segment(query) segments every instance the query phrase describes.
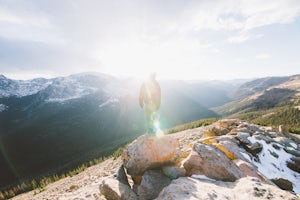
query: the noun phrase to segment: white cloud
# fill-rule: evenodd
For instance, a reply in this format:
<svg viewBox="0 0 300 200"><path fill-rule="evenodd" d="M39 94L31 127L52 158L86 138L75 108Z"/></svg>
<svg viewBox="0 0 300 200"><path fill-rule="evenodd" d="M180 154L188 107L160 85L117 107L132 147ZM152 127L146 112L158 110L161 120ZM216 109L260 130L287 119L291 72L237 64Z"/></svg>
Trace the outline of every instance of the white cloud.
<svg viewBox="0 0 300 200"><path fill-rule="evenodd" d="M234 0L225 1L219 0L215 0L213 1L203 1L191 4L189 6L186 10L183 21L188 22L179 26L184 28L188 31L193 29L199 31L209 29L207 30L224 31L236 31L238 34L229 38L228 41L235 43L239 43L258 37L252 37L251 32L253 29L274 24L284 24L293 22L300 14L300 0L251 0L253 1L243 0L238 1Z"/></svg>
<svg viewBox="0 0 300 200"><path fill-rule="evenodd" d="M252 34L247 31L243 31L236 34L237 35L232 36L227 39L228 42L237 44L242 43L249 40L257 39L263 37L263 35L261 34Z"/></svg>
<svg viewBox="0 0 300 200"><path fill-rule="evenodd" d="M22 25L30 25L43 27L45 27L43 28L52 26L48 19L43 16L39 15L41 14L24 12L23 13L19 12L16 13L15 11L6 9L0 7L0 22L4 22L17 24Z"/></svg>
<svg viewBox="0 0 300 200"><path fill-rule="evenodd" d="M265 53L261 54L259 54L255 56L257 60L258 59L269 59L271 56L269 54Z"/></svg>
<svg viewBox="0 0 300 200"><path fill-rule="evenodd" d="M158 0L148 1L133 0L128 2L120 1L89 0L83 1L64 1L54 0L48 1L20 0L18 1L6 1L0 7L0 43L1 37L17 41L37 41L43 44L32 50L24 45L20 47L13 42L7 44L6 48L11 49L10 56L3 51L6 57L0 60L3 69L3 59L8 72L14 67L26 70L41 66L48 70L57 72L100 71L123 73L137 69L142 73L144 66L155 66L166 73L170 73L167 68L171 66L177 74L183 74L187 71L196 71L198 67L217 65L231 65L226 59L231 60L235 58L222 58L218 64L215 60L219 51L226 51L231 43L241 43L262 37L257 28L275 24L292 23L300 14L300 0L228 0L192 1L162 1ZM15 51L19 52L19 57L13 55ZM37 55L44 58L37 58ZM24 63L21 67L19 63Z"/></svg>
<svg viewBox="0 0 300 200"><path fill-rule="evenodd" d="M246 41L251 37L248 33L245 33L241 34L234 36L228 38L228 41L231 43L241 43Z"/></svg>
<svg viewBox="0 0 300 200"><path fill-rule="evenodd" d="M223 16L227 21L231 22L228 27L231 29L235 27L235 30L250 30L255 28L272 24L276 24L289 23L293 21L296 17L300 15L300 2L297 0L263 0L265 1L257 0L251 0L253 1L244 0L238 1L232 0L231 3L225 2L220 6L219 13L216 13L219 17L223 15ZM236 17L231 17L231 15L234 16Z"/></svg>

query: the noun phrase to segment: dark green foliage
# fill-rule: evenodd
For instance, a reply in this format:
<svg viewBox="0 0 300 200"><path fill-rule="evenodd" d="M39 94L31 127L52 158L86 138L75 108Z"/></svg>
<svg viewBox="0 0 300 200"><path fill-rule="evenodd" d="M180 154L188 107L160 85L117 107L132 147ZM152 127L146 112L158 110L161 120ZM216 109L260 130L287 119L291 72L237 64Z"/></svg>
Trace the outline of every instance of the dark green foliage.
<svg viewBox="0 0 300 200"><path fill-rule="evenodd" d="M51 183L57 181L66 177L69 176L71 177L78 174L83 171L87 168L102 162L107 159L111 157L115 159L119 157L122 153L124 149L124 147L120 147L111 154L111 156L105 157L96 158L86 163L84 163L76 168L65 173L60 174L60 175L56 174L49 176L43 177L39 179L38 180L34 179L30 181L25 181L21 183L21 185L12 186L8 188L8 189L4 191L0 191L0 200L3 200L28 191L35 190L34 194L37 194L45 190L46 190L46 186Z"/></svg>
<svg viewBox="0 0 300 200"><path fill-rule="evenodd" d="M215 109L216 111L224 117L226 116L240 114L247 113L255 111L263 111L267 109L269 109L286 106L290 106L294 105L296 100L294 99L295 91L288 89L275 88L263 92L261 95L255 98L246 98L242 100L238 101L231 102Z"/></svg>
<svg viewBox="0 0 300 200"><path fill-rule="evenodd" d="M260 92L265 90L271 87L282 83L290 79L290 77L265 77L267 78L262 78L256 79L252 81L247 82L243 84L236 90L232 92L231 97L235 99L241 99L256 93L256 92Z"/></svg>
<svg viewBox="0 0 300 200"><path fill-rule="evenodd" d="M256 111L247 113L239 114L231 116L231 117L235 118L239 118L246 121L257 124L267 126L272 126L277 127L280 125L285 125L287 129L291 132L300 134L300 110L296 108L289 106L287 107L282 107L266 110Z"/></svg>
<svg viewBox="0 0 300 200"><path fill-rule="evenodd" d="M115 159L122 155L124 148L125 147L121 147L117 149L112 155L113 158Z"/></svg>
<svg viewBox="0 0 300 200"><path fill-rule="evenodd" d="M69 176L71 177L85 170L86 168L102 162L107 159L112 157L112 158L116 159L120 156L121 156L124 149L125 145L122 147L120 147L112 153L111 152L111 156L106 157L102 157L88 161L88 162L84 163L76 168L65 173L59 174L61 175L55 174L50 176L46 176L39 179L34 179L30 181L24 181L21 185L13 186L9 187L7 190L0 192L0 200L10 198L18 194L32 190L35 190L35 194L39 193L45 190L47 185L58 180L66 177ZM165 131L165 134L169 134L189 129L198 128L196 127L205 126L211 124L218 120L217 118L209 118L207 119L203 119L184 124Z"/></svg>

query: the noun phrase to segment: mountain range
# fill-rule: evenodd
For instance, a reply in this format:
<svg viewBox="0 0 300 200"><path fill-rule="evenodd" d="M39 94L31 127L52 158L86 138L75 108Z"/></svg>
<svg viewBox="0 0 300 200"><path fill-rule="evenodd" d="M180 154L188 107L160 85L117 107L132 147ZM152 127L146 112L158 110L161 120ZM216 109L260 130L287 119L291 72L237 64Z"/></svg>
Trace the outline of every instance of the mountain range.
<svg viewBox="0 0 300 200"><path fill-rule="evenodd" d="M109 75L96 73L83 73L49 79L40 78L31 80L12 80L0 74L0 145L1 149L0 160L0 188L4 188L23 179L28 179L54 173L60 173L75 167L94 158L108 155L120 146L124 145L145 132L144 117L143 111L138 104L139 91L142 81L132 78L117 78ZM300 105L299 97L300 85L300 75L284 77L270 77L246 81L160 81L162 92L162 102L160 112L161 129L167 129L180 124L203 118L230 116L246 117L245 114L287 106L295 108Z"/></svg>

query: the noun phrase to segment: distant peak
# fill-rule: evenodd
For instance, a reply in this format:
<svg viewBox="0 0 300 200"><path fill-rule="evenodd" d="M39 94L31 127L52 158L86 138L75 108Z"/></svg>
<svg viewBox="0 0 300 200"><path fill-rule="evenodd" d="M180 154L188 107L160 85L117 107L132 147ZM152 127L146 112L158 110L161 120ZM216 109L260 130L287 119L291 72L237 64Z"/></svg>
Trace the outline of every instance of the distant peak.
<svg viewBox="0 0 300 200"><path fill-rule="evenodd" d="M7 79L4 75L0 74L0 79Z"/></svg>

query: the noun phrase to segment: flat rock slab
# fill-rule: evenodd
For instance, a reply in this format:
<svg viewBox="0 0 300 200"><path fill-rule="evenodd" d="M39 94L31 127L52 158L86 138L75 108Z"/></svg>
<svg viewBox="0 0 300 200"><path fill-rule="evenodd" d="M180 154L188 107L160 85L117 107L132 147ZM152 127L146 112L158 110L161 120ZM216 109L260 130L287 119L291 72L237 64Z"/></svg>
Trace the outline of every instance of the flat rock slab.
<svg viewBox="0 0 300 200"><path fill-rule="evenodd" d="M199 180L192 178L186 177L182 177L175 180L173 180L171 184L163 189L160 194L155 200L170 200L187 199L191 200L206 199L222 200L224 199L231 200L244 199L259 200L263 199L282 200L299 200L299 198L294 194L290 192L279 189L278 187L260 182L258 179L254 178L246 177L234 182L211 181L207 180Z"/></svg>

